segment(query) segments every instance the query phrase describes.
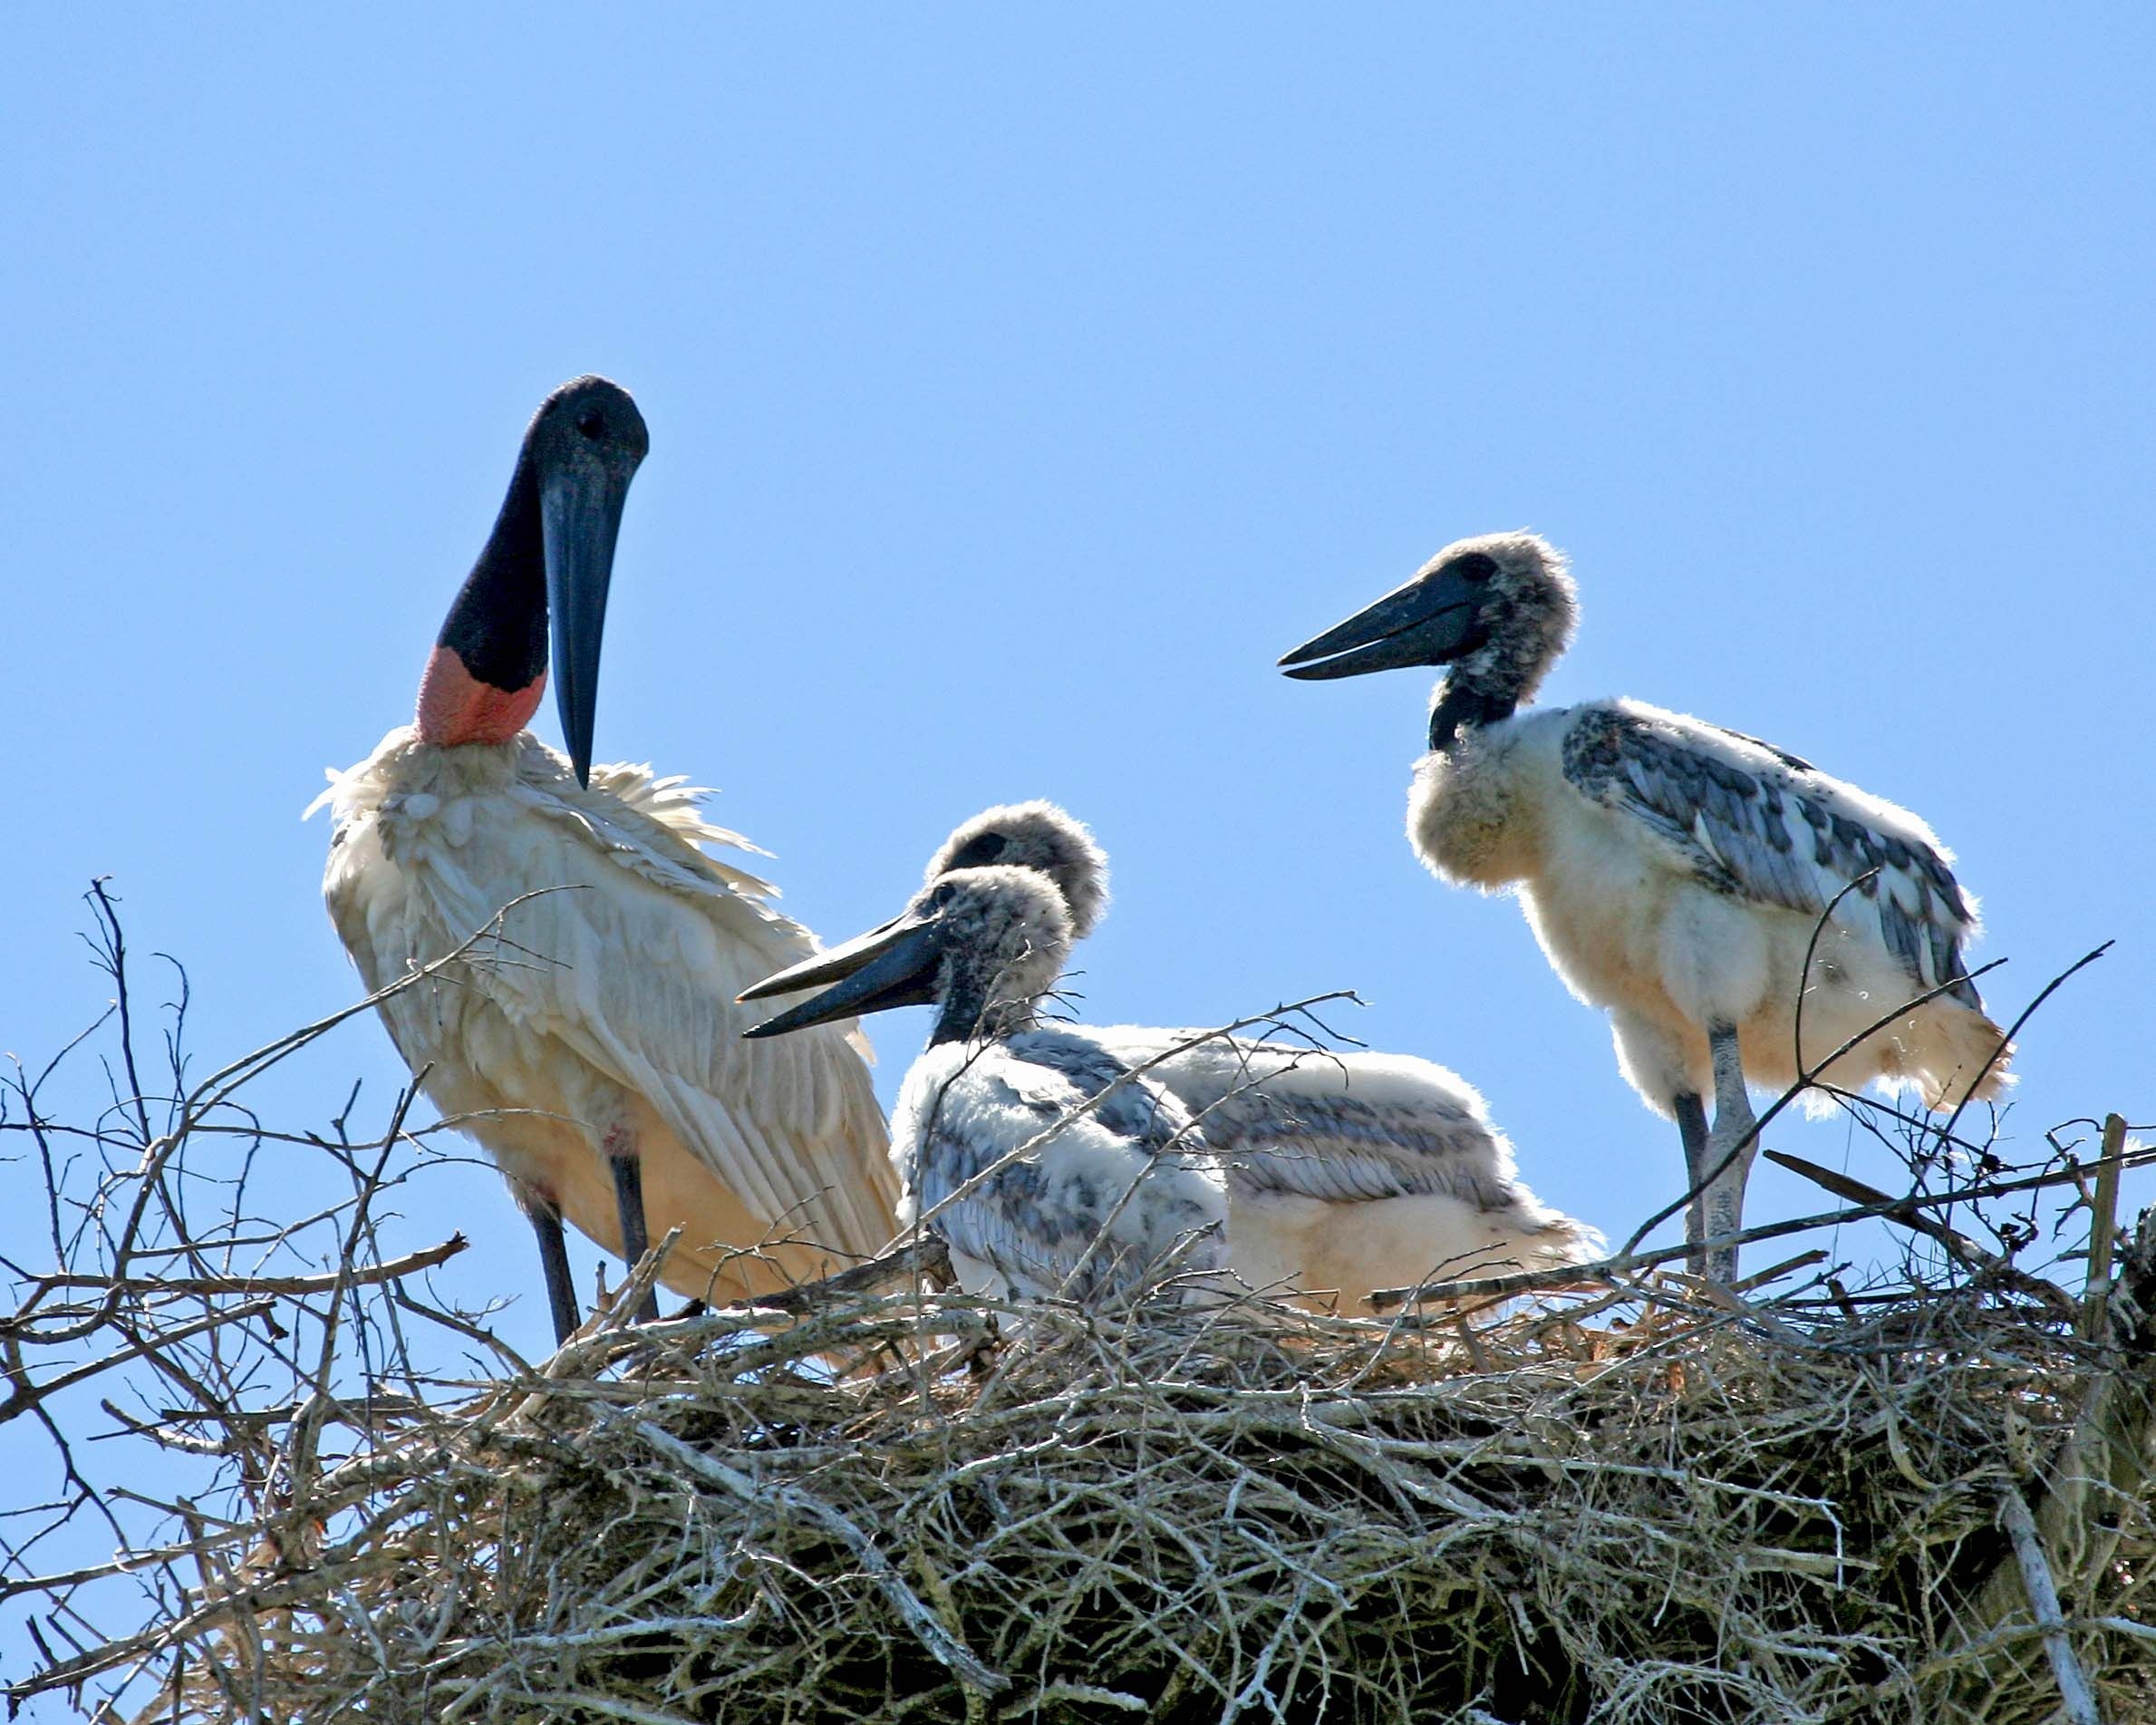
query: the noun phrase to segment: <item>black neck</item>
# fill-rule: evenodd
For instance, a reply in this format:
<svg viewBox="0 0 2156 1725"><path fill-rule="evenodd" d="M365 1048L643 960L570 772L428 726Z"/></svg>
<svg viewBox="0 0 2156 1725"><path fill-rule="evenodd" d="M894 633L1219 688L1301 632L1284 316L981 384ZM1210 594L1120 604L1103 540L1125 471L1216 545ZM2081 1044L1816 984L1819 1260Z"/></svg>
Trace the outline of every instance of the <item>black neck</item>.
<svg viewBox="0 0 2156 1725"><path fill-rule="evenodd" d="M978 981L962 974L953 976L940 1000L938 1014L928 1044L932 1047L971 1039L978 1032L986 1015L988 1003L985 987Z"/></svg>
<svg viewBox="0 0 2156 1725"><path fill-rule="evenodd" d="M445 619L437 644L453 650L471 675L480 683L512 693L527 689L545 673L547 664L548 625L544 545L536 465L528 446L522 451L494 528Z"/></svg>
<svg viewBox="0 0 2156 1725"><path fill-rule="evenodd" d="M933 1047L953 1042L993 1039L1021 1029L1032 1021L1031 1003L994 996L988 985L962 975L954 977L941 999L938 1014L927 1045Z"/></svg>
<svg viewBox="0 0 2156 1725"><path fill-rule="evenodd" d="M1428 747L1434 752L1448 749L1465 730L1471 730L1511 717L1520 705L1516 693L1486 689L1455 673L1445 680L1430 716Z"/></svg>

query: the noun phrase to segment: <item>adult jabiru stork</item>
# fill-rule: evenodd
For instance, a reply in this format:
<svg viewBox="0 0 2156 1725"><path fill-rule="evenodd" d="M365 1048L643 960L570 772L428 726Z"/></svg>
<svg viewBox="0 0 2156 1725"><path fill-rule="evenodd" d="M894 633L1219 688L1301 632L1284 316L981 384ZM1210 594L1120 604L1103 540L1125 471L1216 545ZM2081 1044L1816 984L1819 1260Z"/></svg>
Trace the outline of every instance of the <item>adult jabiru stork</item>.
<svg viewBox="0 0 2156 1725"><path fill-rule="evenodd" d="M1171 1262L1202 1287L1223 1271L1249 1287L1316 1303L1332 1296L1349 1305L1380 1287L1415 1284L1444 1263L1467 1271L1569 1261L1584 1231L1542 1209L1513 1178L1508 1148L1480 1120L1435 1117L1418 1062L1370 1061L1351 1083L1315 1078L1308 1051L1247 1041L1230 1054L1173 1051L1175 1032L1096 1029L1042 1020L1038 1004L1067 962L1075 931L1069 907L1049 872L1014 864L941 870L893 923L748 990L750 1000L825 984L826 992L749 1032L759 1038L822 1022L828 1015L933 1002L940 1008L928 1051L909 1072L894 1120L894 1151L906 1190L906 1219L931 1212L991 1168L999 1170L933 1219L965 1285L978 1292L1085 1294L1133 1284ZM1030 1144L1025 1158L999 1168L1003 1158Z"/></svg>
<svg viewBox="0 0 2156 1725"><path fill-rule="evenodd" d="M589 375L555 390L529 424L494 530L450 608L421 678L416 723L397 728L323 795L334 818L324 895L337 929L372 992L456 951L499 916L499 931L450 967L380 1003L391 1037L436 1106L492 1157L536 1230L557 1338L578 1323L561 1222L633 1262L653 1235L680 1225L685 1233L664 1269L667 1285L693 1297L744 1297L875 1252L893 1235L896 1186L858 1032L838 1022L783 1043L744 1043L740 988L817 950L808 932L771 907L769 886L701 848L706 842L755 848L700 817L697 792L642 765L590 765L601 635L616 538L629 484L649 446L644 420L626 391ZM547 675L549 625L566 759L524 729L538 709Z"/></svg>
<svg viewBox="0 0 2156 1725"><path fill-rule="evenodd" d="M1115 1025L1085 1032L1117 1060L1168 1090L1199 1121L1211 1146L1228 1160L1232 1246L1237 1265L1257 1285L1337 1291L1349 1302L1379 1287L1409 1285L1436 1273L1458 1276L1583 1262L1603 1245L1598 1231L1544 1206L1519 1177L1513 1146L1493 1122L1483 1097L1455 1072L1419 1057L1363 1051L1333 1051L1184 1029ZM1108 859L1088 829L1058 804L1038 800L991 807L958 826L929 861L924 887L954 870L992 864L1037 870L1060 892L1077 941L1093 933L1109 905Z"/></svg>
<svg viewBox="0 0 2156 1725"><path fill-rule="evenodd" d="M1690 1243L1736 1231L1756 1133L1746 1084L1781 1089L1884 1019L1889 1022L1821 1074L1836 1086L1914 1083L1929 1108L1999 1093L2010 1051L1967 974L1961 947L1977 933L1977 906L1950 872L1951 857L1919 817L1824 774L1797 755L1691 717L1621 698L1522 712L1573 634L1577 592L1561 552L1523 531L1468 538L1447 546L1396 591L1281 657L1289 676L1321 680L1406 666L1443 666L1409 799L1407 834L1417 855L1441 880L1491 890L1513 887L1551 964L1578 999L1609 1010L1620 1070L1646 1101L1678 1122L1695 1198L1687 1216ZM1693 1267L1732 1280L1737 1251L1694 1252ZM1702 1098L1716 1099L1710 1130Z"/></svg>

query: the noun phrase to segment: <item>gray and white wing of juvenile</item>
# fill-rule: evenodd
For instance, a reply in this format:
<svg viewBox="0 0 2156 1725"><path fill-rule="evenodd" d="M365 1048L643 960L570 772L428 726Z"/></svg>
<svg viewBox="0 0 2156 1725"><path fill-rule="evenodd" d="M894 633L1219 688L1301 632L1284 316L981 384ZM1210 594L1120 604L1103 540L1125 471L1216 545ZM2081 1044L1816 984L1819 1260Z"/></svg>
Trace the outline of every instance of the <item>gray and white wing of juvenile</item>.
<svg viewBox="0 0 2156 1725"><path fill-rule="evenodd" d="M1226 1199L1216 1160L1184 1106L1165 1088L1132 1076L1107 1051L1081 1033L1041 1028L988 1043L947 1043L929 1050L909 1072L894 1120L893 1157L906 1189L902 1219L923 1218L951 1249L962 1283L978 1292L1087 1300L1133 1290L1165 1274L1208 1274L1223 1266Z"/></svg>
<svg viewBox="0 0 2156 1725"><path fill-rule="evenodd" d="M1208 1034L1204 1031L1119 1026L1090 1032L1129 1065L1156 1061L1145 1074L1168 1089L1195 1116L1210 1142L1227 1158L1229 1180L1239 1189L1284 1191L1337 1203L1411 1196L1445 1196L1484 1210L1511 1207L1521 1195L1511 1145L1491 1122L1481 1095L1454 1072L1416 1057L1326 1050Z"/></svg>
<svg viewBox="0 0 2156 1725"><path fill-rule="evenodd" d="M1562 771L1578 793L1631 819L1666 846L1672 862L1716 892L1816 917L1851 885L1834 916L1839 925L1879 942L1916 985L1981 1007L1962 960L1961 945L1977 931L1977 907L1950 871L1951 857L1919 817L1821 772L1805 761L1752 738L1637 702L1610 700L1577 707L1562 741Z"/></svg>

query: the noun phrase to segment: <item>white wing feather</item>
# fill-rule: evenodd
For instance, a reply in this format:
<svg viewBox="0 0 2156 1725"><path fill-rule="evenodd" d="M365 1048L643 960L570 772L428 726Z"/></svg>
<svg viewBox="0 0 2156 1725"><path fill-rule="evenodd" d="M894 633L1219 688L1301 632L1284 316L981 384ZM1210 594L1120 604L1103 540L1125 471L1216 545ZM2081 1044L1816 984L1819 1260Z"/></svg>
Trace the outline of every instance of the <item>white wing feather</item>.
<svg viewBox="0 0 2156 1725"><path fill-rule="evenodd" d="M739 1034L757 1016L733 1001L742 987L816 951L812 936L763 901L771 890L753 876L703 854L700 841L742 842L701 820L691 790L630 765L598 768L589 790L577 786L564 760L527 735L498 748L429 749L400 732L330 790L336 826L325 892L337 924L372 987L440 956L501 915L500 935L475 950L468 975L437 987L474 989L524 1036L549 1039L650 1109L691 1153L766 1222L846 1253L873 1253L889 1238L896 1193L859 1037L846 1026L749 1042ZM392 1030L408 1060L441 1058L426 1020L442 1021L443 1004L415 989L390 1003Z"/></svg>

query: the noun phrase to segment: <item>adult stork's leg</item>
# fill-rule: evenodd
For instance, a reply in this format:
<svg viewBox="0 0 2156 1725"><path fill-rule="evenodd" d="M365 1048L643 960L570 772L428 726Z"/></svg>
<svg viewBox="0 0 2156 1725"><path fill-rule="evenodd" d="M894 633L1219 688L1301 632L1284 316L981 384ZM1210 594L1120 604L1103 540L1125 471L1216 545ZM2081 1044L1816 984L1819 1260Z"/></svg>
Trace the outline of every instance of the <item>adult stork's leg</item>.
<svg viewBox="0 0 2156 1725"><path fill-rule="evenodd" d="M1734 1232L1740 1227L1745 1187L1757 1148L1753 1114L1739 1057L1738 1033L1735 1025L1720 1024L1708 1027L1716 1087L1716 1114L1705 1158L1709 1178L1703 1198L1704 1226L1708 1237ZM1738 1247L1727 1245L1706 1253L1707 1274L1726 1284L1735 1281L1738 1258Z"/></svg>
<svg viewBox="0 0 2156 1725"><path fill-rule="evenodd" d="M649 1248L641 1180L641 1160L635 1151L633 1139L623 1145L610 1133L606 1148L614 1177L624 1259L633 1269ZM635 1314L639 1321L654 1323L659 1315L655 1290L646 1294Z"/></svg>
<svg viewBox="0 0 2156 1725"><path fill-rule="evenodd" d="M577 1328L580 1319L559 1212L551 1204L533 1203L527 1210L537 1240L549 1304L557 1344L563 1342Z"/></svg>
<svg viewBox="0 0 2156 1725"><path fill-rule="evenodd" d="M1687 1267L1695 1274L1706 1273L1705 1259L1698 1247L1706 1236L1704 1195L1711 1166L1706 1159L1708 1142L1708 1125L1701 1097L1697 1092L1684 1091L1673 1097L1671 1106L1682 1137L1687 1183L1691 1195L1686 1213L1686 1238L1688 1248Z"/></svg>

